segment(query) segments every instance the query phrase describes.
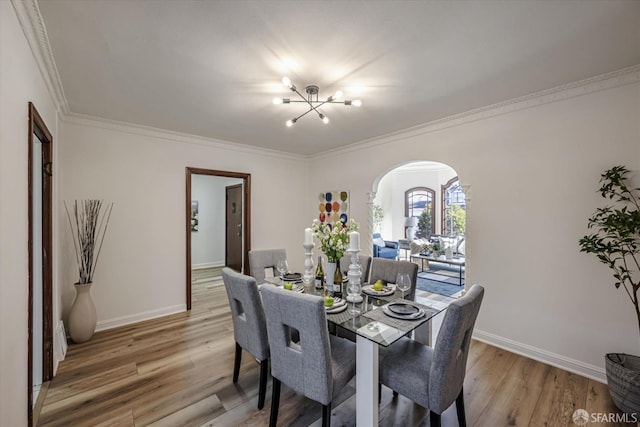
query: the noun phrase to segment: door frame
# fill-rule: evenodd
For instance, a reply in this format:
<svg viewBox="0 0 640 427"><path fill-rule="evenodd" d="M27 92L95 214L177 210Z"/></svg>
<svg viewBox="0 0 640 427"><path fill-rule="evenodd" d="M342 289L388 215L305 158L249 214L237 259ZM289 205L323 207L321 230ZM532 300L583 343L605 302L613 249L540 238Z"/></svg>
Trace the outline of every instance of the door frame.
<svg viewBox="0 0 640 427"><path fill-rule="evenodd" d="M42 177L46 184L42 186L42 239L43 263L42 280L43 358L42 382L48 381L52 378L53 370L53 322L52 297L53 263L53 187L52 171L53 151L53 138L42 118L37 111L33 103L29 102L28 149L28 260L29 264L28 285L28 386L28 425L33 426L33 349L33 296L34 292L33 273L33 173L33 157L34 133L42 143L43 168Z"/></svg>
<svg viewBox="0 0 640 427"><path fill-rule="evenodd" d="M251 246L251 224L250 220L251 216L251 174L236 172L189 167L185 167L186 179L185 220L186 250L186 304L187 310L191 310L192 306L192 287L191 224L191 197L192 175L196 174L203 175L234 178L239 178L243 180L244 194L244 206L243 221L245 225L243 231L243 267L245 272L249 271L248 256Z"/></svg>

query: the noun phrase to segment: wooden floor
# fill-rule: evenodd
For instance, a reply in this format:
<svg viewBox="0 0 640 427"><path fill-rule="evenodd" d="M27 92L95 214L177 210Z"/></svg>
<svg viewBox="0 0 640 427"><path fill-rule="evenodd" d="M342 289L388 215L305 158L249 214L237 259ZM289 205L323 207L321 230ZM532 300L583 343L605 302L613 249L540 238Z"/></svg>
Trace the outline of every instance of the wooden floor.
<svg viewBox="0 0 640 427"><path fill-rule="evenodd" d="M245 352L238 384L231 382L234 350L233 330L224 286L217 279L194 286L192 311L98 333L87 343L69 346L67 357L60 365L56 376L49 385L37 425L48 426L208 426L268 426L271 387L269 382L266 404L262 411L257 411L258 364ZM573 426L572 413L582 407L589 412L615 412L605 385L479 342L474 341L469 356L465 386L467 421L470 426ZM428 411L401 396L394 399L390 390L383 388L380 418L380 426L428 426ZM320 406L293 393L283 385L280 410L279 425L301 426L320 425ZM332 426L355 426L355 393L353 381L334 403ZM458 426L453 406L443 413L443 426Z"/></svg>

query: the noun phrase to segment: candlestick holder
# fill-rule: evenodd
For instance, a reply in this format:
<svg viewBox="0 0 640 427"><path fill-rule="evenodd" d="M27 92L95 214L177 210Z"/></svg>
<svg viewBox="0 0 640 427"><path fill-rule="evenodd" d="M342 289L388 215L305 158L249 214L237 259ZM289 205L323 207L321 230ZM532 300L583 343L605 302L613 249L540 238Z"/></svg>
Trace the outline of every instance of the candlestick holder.
<svg viewBox="0 0 640 427"><path fill-rule="evenodd" d="M303 246L305 250L305 259L304 264L305 268L304 273L302 279L305 287L310 286L314 282L315 276L314 268L313 257L312 251L315 245L312 241L311 243L304 243Z"/></svg>
<svg viewBox="0 0 640 427"><path fill-rule="evenodd" d="M351 254L351 263L349 267L348 274L348 288L353 286L357 286L357 289L361 290L361 279L362 273L361 268L359 264L358 257L359 249L350 249L346 252ZM359 303L363 301L362 297L359 292L357 295L350 294L347 289L347 301L355 303Z"/></svg>

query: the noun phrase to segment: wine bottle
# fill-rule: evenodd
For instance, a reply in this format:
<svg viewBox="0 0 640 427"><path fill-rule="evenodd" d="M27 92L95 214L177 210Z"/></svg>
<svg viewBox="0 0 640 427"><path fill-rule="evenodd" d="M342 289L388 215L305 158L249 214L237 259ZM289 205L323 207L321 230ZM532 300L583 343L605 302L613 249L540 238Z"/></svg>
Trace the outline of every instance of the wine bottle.
<svg viewBox="0 0 640 427"><path fill-rule="evenodd" d="M322 260L321 256L319 256L316 270L315 275L315 289L318 290L323 290L324 288L325 279L324 274L324 270L322 266Z"/></svg>
<svg viewBox="0 0 640 427"><path fill-rule="evenodd" d="M334 297L342 298L342 293L343 277L342 272L340 266L340 260L338 259L336 263L336 269L335 271L333 280L334 284Z"/></svg>

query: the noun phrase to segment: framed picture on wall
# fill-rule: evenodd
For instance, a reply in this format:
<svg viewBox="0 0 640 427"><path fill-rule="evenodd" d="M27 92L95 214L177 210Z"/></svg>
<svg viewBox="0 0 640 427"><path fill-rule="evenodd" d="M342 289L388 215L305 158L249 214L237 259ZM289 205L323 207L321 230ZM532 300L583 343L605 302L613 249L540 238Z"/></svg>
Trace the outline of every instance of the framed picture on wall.
<svg viewBox="0 0 640 427"><path fill-rule="evenodd" d="M198 214L199 204L197 200L195 200L191 202L191 231L193 232L197 232L199 227L199 219Z"/></svg>
<svg viewBox="0 0 640 427"><path fill-rule="evenodd" d="M318 200L318 219L321 223L332 224L339 222L346 224L349 218L349 191L328 191L330 192L319 193Z"/></svg>

